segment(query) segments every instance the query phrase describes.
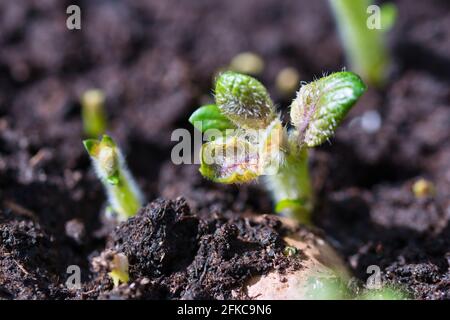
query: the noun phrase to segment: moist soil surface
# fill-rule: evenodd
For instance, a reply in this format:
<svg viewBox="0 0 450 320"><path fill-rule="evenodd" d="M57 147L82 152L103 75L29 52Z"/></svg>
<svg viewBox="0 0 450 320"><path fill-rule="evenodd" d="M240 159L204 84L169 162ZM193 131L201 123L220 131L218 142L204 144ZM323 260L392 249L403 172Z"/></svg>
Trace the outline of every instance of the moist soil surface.
<svg viewBox="0 0 450 320"><path fill-rule="evenodd" d="M259 78L266 84L280 111L284 114L294 95L283 95L276 91L275 77L283 67L295 66L304 81L345 67L343 53L326 1L286 0L207 1L78 1L82 11L82 30L66 29L66 9L73 1L49 0L0 2L0 194L0 298L11 299L225 299L248 298L239 290L249 277L266 273L275 268L282 273L296 267L283 254L285 231L276 217L267 216L255 223L247 216L272 213L272 202L259 184L244 186L222 186L203 180L195 165L174 165L171 160L171 132L177 128L191 128L186 119L197 106L210 102L213 77L238 53L249 50L262 56L267 65ZM398 0L399 18L388 39L392 54L392 72L386 86L381 89L369 88L330 142L311 152L311 172L317 197L314 223L345 260L358 282L364 283L369 275L366 271L370 265L380 266L384 283L400 286L416 299L450 299L450 58L450 4L447 0L418 2ZM81 144L83 137L78 98L83 91L94 86L105 91L110 134L116 139L126 155L129 166L149 203L132 219L115 227L101 218L105 203L103 190L90 167L90 161ZM105 271L95 267L96 256L107 259L108 250L123 251L130 259L130 284L115 289ZM435 193L417 198L410 190L419 177L433 182ZM82 288L70 291L65 284L70 264L81 268Z"/></svg>

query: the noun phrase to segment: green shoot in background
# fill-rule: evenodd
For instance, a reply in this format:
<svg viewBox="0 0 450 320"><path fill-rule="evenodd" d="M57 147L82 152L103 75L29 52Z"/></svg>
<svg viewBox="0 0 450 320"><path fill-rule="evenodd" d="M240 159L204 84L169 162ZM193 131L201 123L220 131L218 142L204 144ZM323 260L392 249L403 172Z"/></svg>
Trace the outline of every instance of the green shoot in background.
<svg viewBox="0 0 450 320"><path fill-rule="evenodd" d="M371 84L378 86L382 85L386 79L390 63L390 57L386 45L386 32L390 30L396 20L397 12L395 5L391 3L386 3L379 6L374 6L372 0L329 0L333 12L335 17L342 42L352 71L356 72L365 80Z"/></svg>
<svg viewBox="0 0 450 320"><path fill-rule="evenodd" d="M104 109L104 105L105 97L102 91L97 89L91 89L84 92L81 98L82 114L83 126L85 137L96 138L100 136L105 133L107 123L106 120L106 114Z"/></svg>
<svg viewBox="0 0 450 320"><path fill-rule="evenodd" d="M110 136L104 134L101 140L93 139L84 140L83 143L90 156L97 175L104 185L108 198L108 203L113 212L116 214L119 221L124 221L135 215L142 205L143 201L142 195L137 185L126 167L124 158L119 148Z"/></svg>
<svg viewBox="0 0 450 320"><path fill-rule="evenodd" d="M223 73L217 78L215 88L215 104L201 107L194 112L189 120L195 127L205 133L209 141L203 144L200 154L200 172L206 178L219 183L248 183L264 175L264 184L273 197L276 211L295 218L304 223L309 223L314 205L314 195L310 179L308 163L308 150L330 139L341 122L350 109L367 88L357 75L351 72L338 72L312 82L301 87L292 103L290 113L292 127L289 131L283 126L272 101L265 87L257 80L249 76L229 71ZM216 130L215 136L207 133L212 130Z"/></svg>

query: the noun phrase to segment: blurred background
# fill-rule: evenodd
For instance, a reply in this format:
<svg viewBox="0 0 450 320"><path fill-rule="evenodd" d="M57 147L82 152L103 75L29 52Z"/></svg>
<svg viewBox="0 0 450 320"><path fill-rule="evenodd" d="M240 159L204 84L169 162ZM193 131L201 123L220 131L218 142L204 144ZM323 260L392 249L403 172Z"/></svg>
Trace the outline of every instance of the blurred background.
<svg viewBox="0 0 450 320"><path fill-rule="evenodd" d="M347 66L327 1L277 0L215 1L206 0L184 1L131 0L127 1L105 0L82 1L40 0L2 0L0 6L0 116L12 128L17 129L31 147L31 156L44 144L52 150L64 153L66 148L75 153L83 152L78 142L81 132L79 96L87 89L100 87L105 93L110 132L132 149L139 148L138 143L149 143L157 150L170 144L169 134L175 127L188 127L186 119L197 106L211 99L211 88L215 74L228 66L234 57L243 52L253 52L265 63L258 76L268 87L277 104L283 108L287 107L295 92L282 93L276 86L277 77L284 68L293 68L299 80L309 80L324 73L340 70ZM444 0L415 2L398 0L399 17L389 36L396 62L393 70L398 73L403 69L426 69L434 72L437 77L449 77L448 61L449 43L449 3ZM66 8L73 3L81 8L81 30L68 30ZM26 180L31 173L18 172ZM76 165L70 161L63 166L70 167ZM156 157L164 156L155 151L152 155Z"/></svg>
<svg viewBox="0 0 450 320"><path fill-rule="evenodd" d="M280 111L286 110L295 94L295 90L283 90L278 83L283 71L297 84L348 67L328 1L292 0L84 0L0 0L0 195L3 210L31 212L41 217L53 235L64 234L64 223L74 218L88 221L97 216L105 200L100 184L90 170L90 163L81 142L84 136L82 127L80 97L87 89L98 88L104 92L109 133L119 142L125 152L130 167L149 200L162 196L173 198L184 194L193 209L208 215L211 211L240 212L247 210L270 212L272 207L269 198L256 186L234 188L208 184L198 175L196 166L175 167L170 163L171 133L176 128L192 128L186 120L198 106L211 101L214 76L246 52L257 58L257 76L268 88ZM316 215L317 224L326 230L356 273L364 278L367 264L380 263L398 279L407 271L399 267L398 257L409 257L412 265L433 261L433 266L419 272L436 274L434 280L409 279L410 283L433 283L448 276L444 237L435 251L420 246L421 255L415 255L422 235L449 234L447 224L450 214L450 4L447 0L413 1L397 0L398 18L387 38L392 57L392 70L386 85L379 89L370 87L332 142L313 152L311 158L314 183L320 199ZM438 192L433 199L417 200L410 192L412 183L422 177L432 180ZM66 8L77 4L81 10L81 30L68 30ZM420 294L433 296L437 289L429 287ZM98 228L97 221L86 225L88 231ZM383 245L394 244L395 248L383 251Z"/></svg>

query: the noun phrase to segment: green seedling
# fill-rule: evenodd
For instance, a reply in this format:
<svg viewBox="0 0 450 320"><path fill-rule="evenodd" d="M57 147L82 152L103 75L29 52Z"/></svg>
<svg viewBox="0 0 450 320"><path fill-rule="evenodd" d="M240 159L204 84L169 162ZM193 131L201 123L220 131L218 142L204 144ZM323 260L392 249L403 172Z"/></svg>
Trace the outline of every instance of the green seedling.
<svg viewBox="0 0 450 320"><path fill-rule="evenodd" d="M129 279L129 266L128 259L124 254L121 253L115 254L111 263L111 270L108 274L112 279L115 287L119 286L120 283L128 283Z"/></svg>
<svg viewBox="0 0 450 320"><path fill-rule="evenodd" d="M86 137L94 138L98 137L104 133L106 129L106 114L104 109L104 105L105 97L102 91L97 89L91 89L84 92L81 98L82 113L83 127Z"/></svg>
<svg viewBox="0 0 450 320"><path fill-rule="evenodd" d="M195 111L189 120L195 127L205 133L208 142L202 145L200 156L200 172L206 178L219 183L247 183L263 176L265 185L272 195L276 205L275 210L288 216L292 216L305 223L309 223L314 203L314 196L310 179L308 163L308 150L330 139L338 126L350 109L367 88L356 74L349 72L337 72L302 86L291 106L290 114L292 127L289 131L283 126L272 101L265 87L257 80L249 76L229 71L221 74L217 79L215 87L215 105L204 106Z"/></svg>
<svg viewBox="0 0 450 320"><path fill-rule="evenodd" d="M396 20L397 12L395 5L391 3L386 3L378 7L373 5L373 0L330 0L329 2L335 17L340 35L351 69L361 75L363 79L377 86L382 85L386 78L390 63L390 57L386 45L386 32L391 29Z"/></svg>
<svg viewBox="0 0 450 320"><path fill-rule="evenodd" d="M105 187L108 198L108 203L112 211L116 214L119 221L123 221L136 214L143 202L143 198L137 185L126 167L124 158L119 148L110 136L104 134L101 140L93 139L84 140L83 143L90 156L97 175Z"/></svg>

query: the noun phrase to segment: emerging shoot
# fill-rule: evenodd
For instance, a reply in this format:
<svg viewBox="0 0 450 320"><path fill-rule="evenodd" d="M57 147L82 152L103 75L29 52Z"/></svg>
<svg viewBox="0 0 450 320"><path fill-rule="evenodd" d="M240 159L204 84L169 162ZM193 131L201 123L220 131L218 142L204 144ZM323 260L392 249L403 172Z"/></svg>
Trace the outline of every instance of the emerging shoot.
<svg viewBox="0 0 450 320"><path fill-rule="evenodd" d="M397 11L395 5L391 3L387 3L380 6L373 5L373 0L330 0L329 2L335 17L342 42L349 62L352 70L361 75L363 79L370 83L378 86L383 84L386 79L388 70L390 63L390 57L385 42L385 36L387 31L389 31L395 22Z"/></svg>
<svg viewBox="0 0 450 320"><path fill-rule="evenodd" d="M140 191L133 179L126 166L124 158L119 148L110 136L104 134L101 140L93 139L84 140L83 143L90 156L97 175L102 182L106 190L109 205L112 211L116 214L119 221L124 221L135 215L142 205L143 199Z"/></svg>
<svg viewBox="0 0 450 320"><path fill-rule="evenodd" d="M81 98L82 116L84 132L87 137L93 138L97 138L105 132L106 128L106 116L104 106L105 97L102 91L97 89L93 89L85 91Z"/></svg>
<svg viewBox="0 0 450 320"><path fill-rule="evenodd" d="M220 75L216 81L215 94L216 104L201 107L188 119L195 127L205 133L209 141L202 146L200 157L201 161L200 171L203 176L213 181L221 183L246 183L256 180L259 176L264 176L265 185L272 194L276 207L276 211L296 218L303 223L309 223L314 203L314 196L309 175L308 158L308 149L317 146L330 139L345 116L365 90L365 85L356 74L349 72L338 72L302 86L291 106L290 117L293 129L287 130L283 125L275 110L274 105L265 87L257 80L249 76L229 71ZM215 131L214 135L207 134L211 131Z"/></svg>
<svg viewBox="0 0 450 320"><path fill-rule="evenodd" d="M435 195L435 187L434 185L431 181L421 178L414 182L412 186L412 191L414 195L417 199L431 197Z"/></svg>
<svg viewBox="0 0 450 320"><path fill-rule="evenodd" d="M129 279L129 275L128 271L129 267L128 259L124 254L120 253L119 253L115 255L114 256L111 265L111 270L112 271L107 274L112 278L115 288L116 287L121 283L128 283Z"/></svg>
<svg viewBox="0 0 450 320"><path fill-rule="evenodd" d="M129 283L129 264L127 256L125 254L111 250L105 250L98 256L93 258L92 265L94 271L99 272L107 272L109 276L113 281L114 287L118 287L122 283Z"/></svg>
<svg viewBox="0 0 450 320"><path fill-rule="evenodd" d="M300 77L299 73L295 68L291 67L286 67L281 70L277 75L276 80L276 87L279 92L284 96L288 96L294 93L297 89L300 83Z"/></svg>
<svg viewBox="0 0 450 320"><path fill-rule="evenodd" d="M264 62L262 58L258 55L254 53L250 52L243 52L236 55L231 61L229 66L230 70L246 74L253 75L257 75L261 74L264 68Z"/></svg>

